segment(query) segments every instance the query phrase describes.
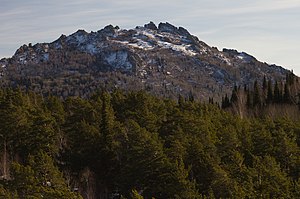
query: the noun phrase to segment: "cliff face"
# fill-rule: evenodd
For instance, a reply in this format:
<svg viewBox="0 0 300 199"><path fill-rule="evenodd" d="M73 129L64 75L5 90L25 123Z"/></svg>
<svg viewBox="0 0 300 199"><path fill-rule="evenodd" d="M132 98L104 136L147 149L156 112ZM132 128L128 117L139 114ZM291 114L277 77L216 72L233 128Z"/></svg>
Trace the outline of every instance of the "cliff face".
<svg viewBox="0 0 300 199"><path fill-rule="evenodd" d="M217 99L230 91L234 85L252 84L256 80L261 80L265 76L269 79L277 80L283 79L287 71L281 67L260 62L248 53L225 49L221 51L204 43L181 27L178 28L168 23L161 23L157 26L151 22L142 27L126 30L110 25L96 32L87 33L82 29L68 36L63 35L53 43L43 43L25 45L19 48L12 58L0 60L2 86L20 87L24 89L29 89L46 94L52 94L65 97L70 96L79 96L88 97L91 93L100 88L112 89L117 88L128 90L138 90L143 89L159 96L176 97L180 94L186 96L192 94L195 98L206 99L213 96Z"/></svg>

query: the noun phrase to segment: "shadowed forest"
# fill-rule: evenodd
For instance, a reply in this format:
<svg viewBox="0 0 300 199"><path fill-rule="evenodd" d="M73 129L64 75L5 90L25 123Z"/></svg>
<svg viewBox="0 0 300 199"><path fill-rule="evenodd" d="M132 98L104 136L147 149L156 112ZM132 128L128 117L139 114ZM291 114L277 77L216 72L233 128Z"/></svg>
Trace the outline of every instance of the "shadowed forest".
<svg viewBox="0 0 300 199"><path fill-rule="evenodd" d="M53 96L45 97L29 92L5 89L0 91L0 150L1 154L0 171L0 198L106 198L211 198L300 198L300 120L285 115L277 116L262 113L259 117L242 117L224 110L217 105L197 102L191 98L185 99L180 96L177 101L158 98L141 91L125 93L118 90L111 92L100 91L88 99L70 98L63 100ZM298 106L290 104L299 113ZM232 105L226 109L235 110ZM267 110L267 105L260 110Z"/></svg>

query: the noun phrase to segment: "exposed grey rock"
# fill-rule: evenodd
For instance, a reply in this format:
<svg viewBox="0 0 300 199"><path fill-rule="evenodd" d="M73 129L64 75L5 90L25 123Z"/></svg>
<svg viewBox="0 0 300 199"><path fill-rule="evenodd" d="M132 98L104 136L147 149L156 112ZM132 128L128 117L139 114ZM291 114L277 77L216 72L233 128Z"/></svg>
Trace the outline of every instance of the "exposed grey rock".
<svg viewBox="0 0 300 199"><path fill-rule="evenodd" d="M106 25L108 26L104 27L105 28L100 30L97 32L106 36L113 36L115 33L117 29L111 25Z"/></svg>
<svg viewBox="0 0 300 199"><path fill-rule="evenodd" d="M143 27L138 26L134 29L126 30L109 25L99 31L90 33L80 30L68 36L63 35L53 43L43 43L28 46L24 45L20 47L12 58L0 60L0 76L2 86L20 87L24 89L30 89L47 94L51 93L65 97L75 95L86 97L98 88L103 87L110 89L118 88L126 90L132 90L145 89L157 95L177 98L178 94L188 95L192 92L195 98L207 99L213 96L217 101L226 93L230 93L233 85L251 84L256 80L262 80L265 75L269 79L277 80L284 79L287 70L281 67L260 62L247 53L234 50L225 49L221 51L208 45L189 33L185 28L178 28L168 23L160 23L158 28L151 22Z"/></svg>
<svg viewBox="0 0 300 199"><path fill-rule="evenodd" d="M157 30L158 29L156 25L151 21L150 22L150 23L144 25L145 28L153 30Z"/></svg>
<svg viewBox="0 0 300 199"><path fill-rule="evenodd" d="M172 34L177 33L177 28L171 24L167 22L165 23L159 23L158 30L161 32L163 32L174 33Z"/></svg>
<svg viewBox="0 0 300 199"><path fill-rule="evenodd" d="M178 28L178 33L181 35L186 36L190 36L190 34L185 28L181 27Z"/></svg>

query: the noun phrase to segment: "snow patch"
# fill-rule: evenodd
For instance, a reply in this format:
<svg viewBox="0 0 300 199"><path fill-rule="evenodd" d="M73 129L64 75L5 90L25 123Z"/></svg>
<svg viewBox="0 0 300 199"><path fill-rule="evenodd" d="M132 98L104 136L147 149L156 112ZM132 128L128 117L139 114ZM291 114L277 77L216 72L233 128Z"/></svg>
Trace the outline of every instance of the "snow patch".
<svg viewBox="0 0 300 199"><path fill-rule="evenodd" d="M216 78L219 83L224 84L224 81L225 75L223 71L219 69L218 69L214 72L212 72L212 74L214 77L215 78Z"/></svg>
<svg viewBox="0 0 300 199"><path fill-rule="evenodd" d="M86 41L86 37L83 35L75 35L76 41L80 44L84 43Z"/></svg>
<svg viewBox="0 0 300 199"><path fill-rule="evenodd" d="M153 34L154 33L149 30L144 30L142 31L138 31L138 33L146 36L151 39L155 39L155 35Z"/></svg>
<svg viewBox="0 0 300 199"><path fill-rule="evenodd" d="M225 62L226 64L231 65L232 65L232 64L229 58L228 58L221 53L220 53L216 55L219 59Z"/></svg>
<svg viewBox="0 0 300 199"><path fill-rule="evenodd" d="M155 48L150 44L149 43L144 41L140 39L138 39L136 38L135 42L123 41L117 41L115 40L114 42L127 46L135 48L137 48L145 50L151 50Z"/></svg>
<svg viewBox="0 0 300 199"><path fill-rule="evenodd" d="M184 53L185 54L190 56L194 56L198 54L192 50L188 49L190 46L191 45L186 45L182 44L180 45L174 44L167 42L158 41L159 46L162 47L171 49L175 51Z"/></svg>
<svg viewBox="0 0 300 199"><path fill-rule="evenodd" d="M150 44L149 43L144 41L140 39L137 39L137 43L130 43L127 45L134 47L146 50L152 50L154 47Z"/></svg>
<svg viewBox="0 0 300 199"><path fill-rule="evenodd" d="M49 53L45 53L44 55L43 53L43 61L49 61Z"/></svg>
<svg viewBox="0 0 300 199"><path fill-rule="evenodd" d="M87 49L88 53L92 54L96 54L98 51L95 45L93 44L89 44L86 46L86 51Z"/></svg>
<svg viewBox="0 0 300 199"><path fill-rule="evenodd" d="M240 53L236 56L236 57L244 62L251 62L253 59L254 58L246 53L242 52Z"/></svg>
<svg viewBox="0 0 300 199"><path fill-rule="evenodd" d="M246 57L239 55L237 57L242 60Z"/></svg>
<svg viewBox="0 0 300 199"><path fill-rule="evenodd" d="M145 77L147 76L147 71L144 69L140 71L140 76Z"/></svg>
<svg viewBox="0 0 300 199"><path fill-rule="evenodd" d="M117 68L123 68L128 70L132 68L132 64L129 62L128 57L128 53L125 51L116 51L118 52L113 52L107 55L104 59L108 64Z"/></svg>
<svg viewBox="0 0 300 199"><path fill-rule="evenodd" d="M18 56L18 62L22 64L26 64L27 62L27 54L25 53Z"/></svg>
<svg viewBox="0 0 300 199"><path fill-rule="evenodd" d="M62 49L62 44L58 42L55 42L54 44L54 48L57 49L55 50Z"/></svg>
<svg viewBox="0 0 300 199"><path fill-rule="evenodd" d="M113 42L125 45L128 45L130 43L127 41L121 41L113 40Z"/></svg>
<svg viewBox="0 0 300 199"><path fill-rule="evenodd" d="M208 52L207 48L200 48L200 53L201 55L205 55L208 54L209 50Z"/></svg>
<svg viewBox="0 0 300 199"><path fill-rule="evenodd" d="M49 45L47 43L44 47L44 52L46 52L47 53L49 49Z"/></svg>

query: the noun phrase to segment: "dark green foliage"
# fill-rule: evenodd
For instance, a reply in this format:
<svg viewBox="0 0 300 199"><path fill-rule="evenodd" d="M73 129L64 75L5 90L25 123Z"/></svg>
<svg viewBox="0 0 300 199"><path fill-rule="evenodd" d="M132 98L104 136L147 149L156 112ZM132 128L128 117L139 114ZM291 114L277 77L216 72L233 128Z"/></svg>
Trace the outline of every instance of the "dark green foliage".
<svg viewBox="0 0 300 199"><path fill-rule="evenodd" d="M238 100L238 89L236 85L235 85L233 90L232 93L230 101L232 103L236 103Z"/></svg>
<svg viewBox="0 0 300 199"><path fill-rule="evenodd" d="M214 99L209 97L209 101L207 101L211 104L214 104Z"/></svg>
<svg viewBox="0 0 300 199"><path fill-rule="evenodd" d="M267 80L265 75L263 79L263 84L262 85L263 91L266 91L267 87Z"/></svg>
<svg viewBox="0 0 300 199"><path fill-rule="evenodd" d="M14 163L12 166L12 179L8 184L9 189L18 194L20 198L57 198L67 199L72 198L81 198L80 196L70 191L67 186L62 176L61 172L59 172L58 168L54 166L54 163L52 158L43 152L39 152L34 155L28 156L27 165L22 165L18 163Z"/></svg>
<svg viewBox="0 0 300 199"><path fill-rule="evenodd" d="M288 103L288 104L292 103L292 98L290 92L289 84L287 82L284 87L284 91L283 100L284 103Z"/></svg>
<svg viewBox="0 0 300 199"><path fill-rule="evenodd" d="M154 97L142 91L125 94L118 90L112 93L103 91L95 95L90 99L72 98L62 101L54 97L42 98L32 93L23 93L19 91L0 90L0 149L1 155L0 172L3 177L0 181L0 198L41 198L80 198L80 196L69 190L77 190L85 198L96 196L100 198L108 198L114 195L123 198L185 198L189 199L206 198L299 198L300 164L300 121L283 118L266 119L267 117L242 119L224 111L214 104L205 104L179 97L178 102ZM261 105L265 99L259 87L257 83L253 91L247 89L252 107ZM237 96L231 97L231 103L227 95L223 101L222 106L231 107L241 99L239 95L244 91L234 87Z"/></svg>
<svg viewBox="0 0 300 199"><path fill-rule="evenodd" d="M261 99L261 95L259 86L257 81L254 82L253 97L253 106L261 106L262 102Z"/></svg>
<svg viewBox="0 0 300 199"><path fill-rule="evenodd" d="M282 100L282 93L280 87L279 89L279 85L277 81L276 80L274 87L274 102L276 103L280 103Z"/></svg>
<svg viewBox="0 0 300 199"><path fill-rule="evenodd" d="M227 93L223 99L222 97L222 102L221 107L224 109L230 107L231 105L230 101L227 95Z"/></svg>
<svg viewBox="0 0 300 199"><path fill-rule="evenodd" d="M279 117L300 118L300 116L297 110L299 107L299 85L298 77L297 77L291 73L287 73L286 82L280 82L269 79L264 78L262 82L255 81L253 87L249 89L245 86L244 90L236 89L234 88L231 95L232 96L229 104L225 103L226 96L222 98L222 108L227 110L242 117L258 117L263 118L267 116L274 118Z"/></svg>
<svg viewBox="0 0 300 199"><path fill-rule="evenodd" d="M297 78L295 74L294 75L292 70L291 72L287 73L286 76L286 82L289 86L294 84L296 79Z"/></svg>
<svg viewBox="0 0 300 199"><path fill-rule="evenodd" d="M267 104L271 104L269 103L273 102L273 93L272 84L271 80L268 81L267 94L267 99L266 100Z"/></svg>

